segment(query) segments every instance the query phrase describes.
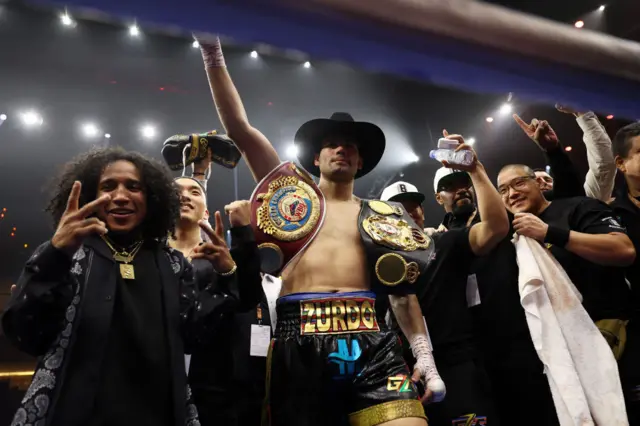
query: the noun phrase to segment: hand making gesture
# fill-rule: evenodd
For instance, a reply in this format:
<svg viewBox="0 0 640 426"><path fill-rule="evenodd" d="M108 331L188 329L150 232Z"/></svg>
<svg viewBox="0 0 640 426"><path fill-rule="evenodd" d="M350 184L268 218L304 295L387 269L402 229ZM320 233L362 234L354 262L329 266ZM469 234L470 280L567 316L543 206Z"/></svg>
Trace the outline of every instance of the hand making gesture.
<svg viewBox="0 0 640 426"><path fill-rule="evenodd" d="M225 240L224 227L220 212L216 210L215 215L215 229L211 226L207 220L201 220L199 224L202 230L206 233L210 240L195 248L192 255L192 259L203 258L211 262L216 272L220 274L227 274L231 273L235 270L236 266Z"/></svg>
<svg viewBox="0 0 640 426"><path fill-rule="evenodd" d="M534 141L543 151L553 150L559 147L559 141L555 132L546 120L540 121L534 117L529 125L521 119L517 114L513 114L514 119L528 137Z"/></svg>
<svg viewBox="0 0 640 426"><path fill-rule="evenodd" d="M84 239L92 234L105 235L107 232L106 224L102 221L95 217L90 217L110 201L110 195L104 195L97 199L79 208L79 201L81 190L81 183L77 180L73 185L69 196L66 208L60 220L56 231L51 241L51 243L54 247L71 255L79 249Z"/></svg>
<svg viewBox="0 0 640 426"><path fill-rule="evenodd" d="M466 144L464 139L461 135L455 134L449 134L445 128L443 131L443 136L447 139L456 141L460 144L456 147L455 151L467 150L472 152L474 159L472 163L468 166L463 165L461 164L451 165L446 161L442 161L443 166L449 168L455 168L456 170L460 170L470 172L474 172L479 162L476 153L470 145Z"/></svg>

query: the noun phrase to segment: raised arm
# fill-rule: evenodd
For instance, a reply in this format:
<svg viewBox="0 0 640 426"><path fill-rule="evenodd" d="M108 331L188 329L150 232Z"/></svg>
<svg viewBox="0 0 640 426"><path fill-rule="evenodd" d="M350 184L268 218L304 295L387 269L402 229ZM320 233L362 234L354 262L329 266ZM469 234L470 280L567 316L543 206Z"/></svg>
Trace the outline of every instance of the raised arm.
<svg viewBox="0 0 640 426"><path fill-rule="evenodd" d="M256 182L258 182L281 162L277 153L267 138L258 130L250 124L240 96L231 78L227 69L219 39L217 37L212 42L198 38L210 87L219 117L228 135L235 143L245 158Z"/></svg>
<svg viewBox="0 0 640 426"><path fill-rule="evenodd" d="M469 232L469 241L471 249L475 255L484 255L491 251L507 234L509 230L509 224L506 211L499 194L489 179L483 166L478 160L476 155L472 148L464 143L464 139L459 135L449 135L445 129L444 136L449 139L456 140L461 144L456 150L468 150L474 153L474 162L469 166L455 166L456 169L467 171L471 179L477 197L478 211L480 215L481 221L473 226ZM444 166L449 167L445 162Z"/></svg>
<svg viewBox="0 0 640 426"><path fill-rule="evenodd" d="M583 139L586 147L589 170L586 176L584 186L585 192L587 196L606 202L610 199L613 191L616 172L616 167L612 150L611 140L596 115L592 112L588 112L584 114L577 113L577 121L584 133Z"/></svg>

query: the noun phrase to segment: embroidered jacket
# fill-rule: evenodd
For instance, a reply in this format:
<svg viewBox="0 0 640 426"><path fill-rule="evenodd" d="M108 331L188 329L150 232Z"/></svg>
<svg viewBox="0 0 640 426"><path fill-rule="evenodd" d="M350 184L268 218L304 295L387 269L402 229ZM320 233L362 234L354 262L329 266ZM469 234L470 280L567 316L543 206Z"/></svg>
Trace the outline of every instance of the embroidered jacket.
<svg viewBox="0 0 640 426"><path fill-rule="evenodd" d="M51 423L58 394L65 376L79 323L83 321L85 309L89 309L93 318L98 318L90 345L95 345L95 368L99 369L100 361L107 338L116 286L114 262L108 248L97 238L90 238L71 258L53 247L49 241L41 245L27 262L2 318L2 327L8 338L22 351L40 357L31 383L12 422L12 426L45 426ZM229 294L215 293L211 285L199 293L192 267L182 254L159 242L154 249L162 283L167 339L169 344L173 390L175 426L199 426L196 407L191 400L191 393L186 380L183 354L209 340L224 316L235 309L239 303L236 291ZM252 233L243 233L249 240L240 244L241 252L232 250L232 255L238 266L237 273L229 277L215 276L219 280L229 280L225 285L216 287L237 289L238 280L249 286L260 286L259 259ZM95 393L95 383L90 382L86 388L70 390L84 394L89 402ZM87 411L85 418L91 415L90 404L78 404L77 409ZM65 421L56 417L57 423ZM91 301L88 306L87 295Z"/></svg>

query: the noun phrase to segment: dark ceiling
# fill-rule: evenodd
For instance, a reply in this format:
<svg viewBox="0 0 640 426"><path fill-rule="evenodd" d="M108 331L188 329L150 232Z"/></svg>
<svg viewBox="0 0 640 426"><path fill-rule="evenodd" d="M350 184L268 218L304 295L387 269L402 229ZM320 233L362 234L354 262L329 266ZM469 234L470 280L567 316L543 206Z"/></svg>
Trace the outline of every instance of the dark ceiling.
<svg viewBox="0 0 640 426"><path fill-rule="evenodd" d="M640 14L640 1L634 0L485 0L485 2L496 4L531 14L562 22L573 23L578 20L583 20L586 28L608 33L614 36L631 40L640 41L640 22L638 18ZM599 13L598 8L602 5L606 6L604 13Z"/></svg>

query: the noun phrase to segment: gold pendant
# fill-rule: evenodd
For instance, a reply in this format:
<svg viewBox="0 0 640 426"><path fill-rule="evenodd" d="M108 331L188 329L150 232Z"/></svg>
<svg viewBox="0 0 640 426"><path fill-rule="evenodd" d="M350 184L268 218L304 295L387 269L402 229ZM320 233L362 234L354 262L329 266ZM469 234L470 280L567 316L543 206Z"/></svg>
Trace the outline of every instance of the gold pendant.
<svg viewBox="0 0 640 426"><path fill-rule="evenodd" d="M122 278L129 280L134 280L135 278L134 268L133 265L129 264L120 264L120 271Z"/></svg>
<svg viewBox="0 0 640 426"><path fill-rule="evenodd" d="M117 252L113 254L113 257L116 262L125 263L129 262L131 261L130 257L132 257L126 252L121 252L119 253Z"/></svg>

